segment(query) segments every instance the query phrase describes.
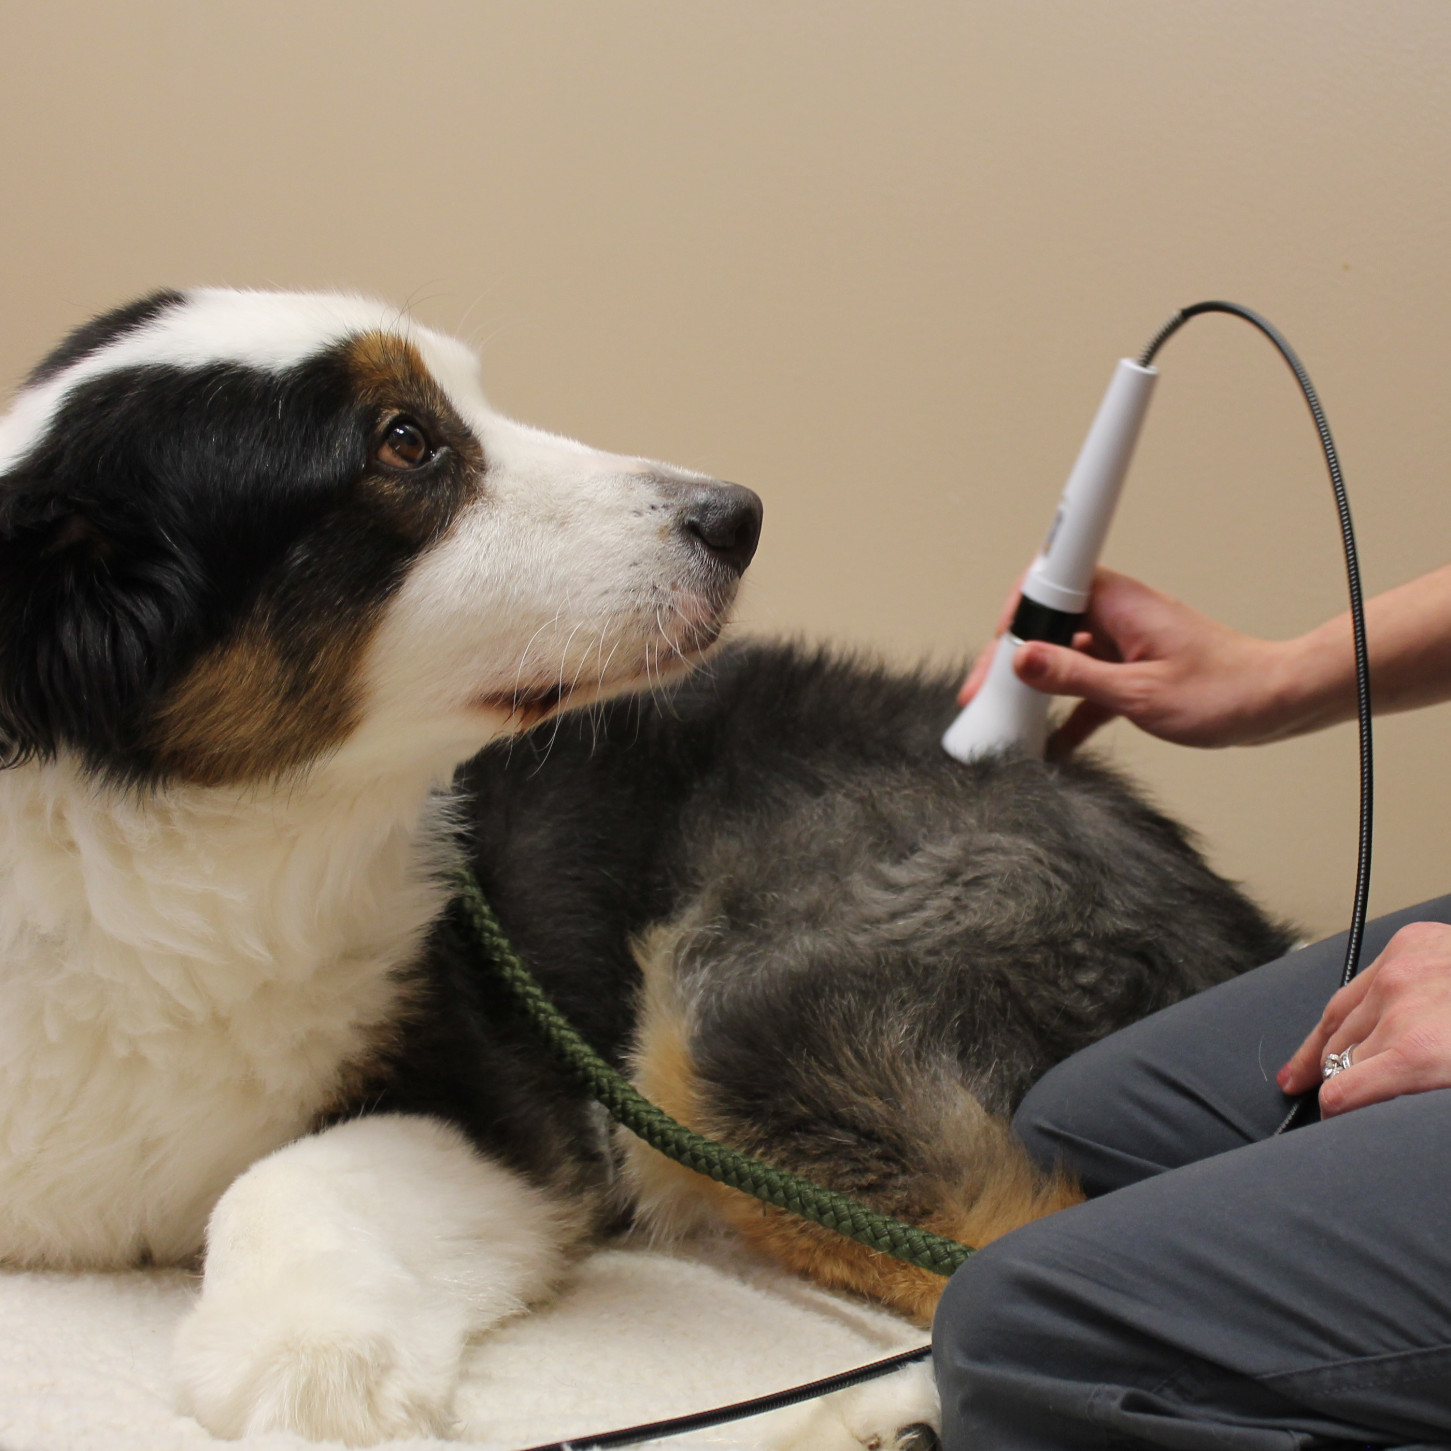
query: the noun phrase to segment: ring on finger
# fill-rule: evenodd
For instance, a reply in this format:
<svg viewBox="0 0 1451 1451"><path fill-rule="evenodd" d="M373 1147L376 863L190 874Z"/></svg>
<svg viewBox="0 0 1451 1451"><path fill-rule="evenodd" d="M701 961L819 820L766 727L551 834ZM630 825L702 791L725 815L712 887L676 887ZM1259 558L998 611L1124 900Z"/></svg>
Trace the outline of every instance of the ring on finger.
<svg viewBox="0 0 1451 1451"><path fill-rule="evenodd" d="M1322 1082L1327 1081L1352 1066L1354 1051L1357 1045L1351 1044L1341 1052L1328 1054L1322 1064Z"/></svg>

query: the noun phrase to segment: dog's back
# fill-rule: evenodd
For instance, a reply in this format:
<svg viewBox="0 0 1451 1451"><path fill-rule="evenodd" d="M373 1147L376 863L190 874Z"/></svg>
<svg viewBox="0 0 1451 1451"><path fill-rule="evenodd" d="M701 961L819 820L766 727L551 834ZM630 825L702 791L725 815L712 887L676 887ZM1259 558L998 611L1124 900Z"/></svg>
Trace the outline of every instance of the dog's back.
<svg viewBox="0 0 1451 1451"><path fill-rule="evenodd" d="M463 770L477 870L508 931L554 997L598 1047L691 1125L915 1221L978 1240L1059 1201L1060 1188L1027 1177L1002 1204L1004 1165L1021 1170L1000 1126L1035 1078L1060 1058L1126 1023L1284 952L1289 936L1205 864L1185 834L1102 766L1005 756L965 766L944 755L937 740L954 707L951 677L899 673L781 644L729 648L684 683L653 695L615 702L481 754ZM471 1126L522 1166L603 1160L574 1091L531 1056L530 1034L457 947L440 947L450 972L489 1012L451 1030L471 1037L476 1055L463 1072L527 1087L531 1110ZM631 1149L641 1209L662 1222L694 1216L708 1198L794 1263L859 1259L707 1185L661 1168L649 1151ZM894 1291L850 1267L825 1274L925 1314L930 1282ZM574 1119L573 1146L560 1143L558 1124Z"/></svg>

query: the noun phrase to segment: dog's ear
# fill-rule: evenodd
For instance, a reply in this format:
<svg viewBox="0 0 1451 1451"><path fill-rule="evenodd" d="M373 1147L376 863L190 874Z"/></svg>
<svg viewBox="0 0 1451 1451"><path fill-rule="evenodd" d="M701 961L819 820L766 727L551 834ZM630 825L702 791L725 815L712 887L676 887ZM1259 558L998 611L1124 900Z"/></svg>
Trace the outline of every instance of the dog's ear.
<svg viewBox="0 0 1451 1451"><path fill-rule="evenodd" d="M92 765L122 764L138 750L140 728L172 667L179 637L177 618L185 615L189 569L158 531L114 505L76 497L50 483L12 477L0 480L0 767L52 757L65 746L76 750Z"/></svg>

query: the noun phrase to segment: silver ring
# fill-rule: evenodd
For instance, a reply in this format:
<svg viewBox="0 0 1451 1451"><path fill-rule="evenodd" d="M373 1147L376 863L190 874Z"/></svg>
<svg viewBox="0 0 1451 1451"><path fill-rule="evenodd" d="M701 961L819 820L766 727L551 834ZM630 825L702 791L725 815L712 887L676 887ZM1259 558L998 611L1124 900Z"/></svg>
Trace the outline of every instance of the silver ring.
<svg viewBox="0 0 1451 1451"><path fill-rule="evenodd" d="M1322 1082L1327 1081L1352 1066L1354 1049L1358 1045L1352 1044L1341 1052L1328 1054L1322 1065Z"/></svg>

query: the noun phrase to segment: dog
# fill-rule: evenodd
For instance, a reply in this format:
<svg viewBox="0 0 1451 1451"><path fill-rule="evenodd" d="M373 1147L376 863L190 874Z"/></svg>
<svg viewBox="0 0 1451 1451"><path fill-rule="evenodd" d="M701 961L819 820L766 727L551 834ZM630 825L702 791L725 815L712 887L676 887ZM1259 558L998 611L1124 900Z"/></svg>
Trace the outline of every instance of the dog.
<svg viewBox="0 0 1451 1451"><path fill-rule="evenodd" d="M446 1429L464 1342L547 1295L588 1237L632 1219L660 1235L725 1223L787 1266L926 1320L941 1281L713 1185L616 1136L536 1042L450 920L451 871L469 861L523 957L591 1042L679 1120L972 1245L1076 1199L1074 1186L1027 1163L1005 1119L1043 1068L1115 1027L1284 951L1288 934L1207 868L1184 833L1101 767L1004 755L961 766L936 744L953 709L951 681L780 644L715 645L758 539L762 506L751 490L646 460L605 454L502 418L486 405L468 348L358 297L205 290L157 293L84 324L30 373L0 427L0 1262L33 1268L205 1263L201 1294L176 1346L184 1404L216 1435L283 1429L358 1444Z"/></svg>

